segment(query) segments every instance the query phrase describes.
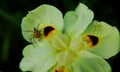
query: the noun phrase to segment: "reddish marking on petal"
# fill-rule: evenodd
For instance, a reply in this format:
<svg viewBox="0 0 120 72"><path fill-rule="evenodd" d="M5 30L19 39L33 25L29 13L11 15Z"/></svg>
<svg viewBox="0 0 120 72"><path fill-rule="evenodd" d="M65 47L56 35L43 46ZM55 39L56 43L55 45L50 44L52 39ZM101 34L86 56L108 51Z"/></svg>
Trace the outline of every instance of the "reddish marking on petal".
<svg viewBox="0 0 120 72"><path fill-rule="evenodd" d="M64 66L61 66L63 67L57 68L56 67L55 72L64 72Z"/></svg>
<svg viewBox="0 0 120 72"><path fill-rule="evenodd" d="M96 36L92 35L87 35L88 38L87 41L90 47L92 47L98 44L99 40L100 39Z"/></svg>
<svg viewBox="0 0 120 72"><path fill-rule="evenodd" d="M48 26L44 28L44 35L46 38L50 37L50 36L55 30L55 28L51 26Z"/></svg>

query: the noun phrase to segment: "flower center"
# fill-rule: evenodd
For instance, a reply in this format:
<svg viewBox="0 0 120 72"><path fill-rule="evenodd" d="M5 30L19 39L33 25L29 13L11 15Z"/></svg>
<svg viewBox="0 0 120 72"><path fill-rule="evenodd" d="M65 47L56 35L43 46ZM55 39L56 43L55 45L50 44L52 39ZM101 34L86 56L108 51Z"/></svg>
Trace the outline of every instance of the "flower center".
<svg viewBox="0 0 120 72"><path fill-rule="evenodd" d="M53 46L58 52L57 58L58 66L61 66L59 67L64 66L66 68L67 67L71 65L74 61L78 55L81 50L84 50L94 46L97 45L97 44L99 40L97 36L89 35L85 35L74 38L70 40L69 37L63 34L56 34L58 35L54 36L55 37L50 40L50 41ZM55 72L65 72L63 69L65 68L58 68Z"/></svg>

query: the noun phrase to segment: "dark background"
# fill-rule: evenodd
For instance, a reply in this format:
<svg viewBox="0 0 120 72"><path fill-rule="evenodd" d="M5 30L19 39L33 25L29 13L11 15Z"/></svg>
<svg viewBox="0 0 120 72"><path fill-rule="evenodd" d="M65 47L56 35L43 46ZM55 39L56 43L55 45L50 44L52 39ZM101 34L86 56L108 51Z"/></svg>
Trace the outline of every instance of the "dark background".
<svg viewBox="0 0 120 72"><path fill-rule="evenodd" d="M108 1L110 0L0 0L0 72L20 72L19 65L19 63L22 58L22 51L25 46L29 44L28 42L23 39L21 32L21 21L22 19L28 12L29 11L37 7L42 4L49 4L54 6L61 10L63 13L64 15L67 11L71 10L74 10L77 6L79 2L81 2L85 4L92 10L93 10L94 14L95 14L94 19L100 21L104 21L112 25L117 27L120 31L120 17L119 6L120 6L118 1L116 0ZM113 72L120 72L120 69L117 67L120 67L120 53L117 54L117 55L107 60L111 66L113 70Z"/></svg>

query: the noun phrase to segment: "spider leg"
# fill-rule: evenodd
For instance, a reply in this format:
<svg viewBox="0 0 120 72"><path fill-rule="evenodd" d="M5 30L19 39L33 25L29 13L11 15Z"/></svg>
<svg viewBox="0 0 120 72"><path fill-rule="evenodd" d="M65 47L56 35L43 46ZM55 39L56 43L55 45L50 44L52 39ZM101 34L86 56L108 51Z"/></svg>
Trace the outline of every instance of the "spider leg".
<svg viewBox="0 0 120 72"><path fill-rule="evenodd" d="M35 39L39 39L37 38L35 38L34 34L31 34L29 38L31 43L37 43Z"/></svg>
<svg viewBox="0 0 120 72"><path fill-rule="evenodd" d="M37 27L37 30L39 30L39 28L40 22Z"/></svg>
<svg viewBox="0 0 120 72"><path fill-rule="evenodd" d="M34 32L30 30L25 30L27 31L21 31L24 32Z"/></svg>
<svg viewBox="0 0 120 72"><path fill-rule="evenodd" d="M29 37L31 43L33 43L33 39L35 38L32 33Z"/></svg>

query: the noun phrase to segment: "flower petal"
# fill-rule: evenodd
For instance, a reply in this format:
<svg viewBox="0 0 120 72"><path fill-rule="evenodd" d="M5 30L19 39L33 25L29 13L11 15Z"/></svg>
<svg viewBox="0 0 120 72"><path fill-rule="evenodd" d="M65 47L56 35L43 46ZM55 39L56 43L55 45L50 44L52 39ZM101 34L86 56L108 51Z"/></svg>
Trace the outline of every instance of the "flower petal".
<svg viewBox="0 0 120 72"><path fill-rule="evenodd" d="M102 72L111 72L111 68L107 62L102 58L87 51L84 51L84 50L80 52L79 55L79 56L76 60L72 66L71 70L72 68L72 71L70 72L99 72L97 71Z"/></svg>
<svg viewBox="0 0 120 72"><path fill-rule="evenodd" d="M88 36L86 35L94 36L94 38L92 40L93 43L97 45L95 45L90 47L89 50L89 51L94 53L106 59L110 58L110 57L115 55L120 51L119 46L120 48L119 44L120 46L120 39L119 41L120 36L119 38L119 32L116 27L113 27L104 22L93 21L89 26L85 32L84 31L83 35ZM95 43L96 42L98 43Z"/></svg>
<svg viewBox="0 0 120 72"><path fill-rule="evenodd" d="M47 5L42 5L33 10L28 13L27 16L24 17L22 21L22 25L21 23L23 37L28 41L31 42L30 38L31 39L32 38L36 38L34 39L41 37L40 35L43 35L40 33L44 31L42 30L46 27L50 26L59 31L62 31L63 29L63 18L62 14L58 9L53 6ZM35 33L38 32L40 34ZM35 31L36 29L36 32Z"/></svg>
<svg viewBox="0 0 120 72"><path fill-rule="evenodd" d="M81 2L76 9L75 11L70 11L65 14L64 20L65 24L65 28L64 29L67 34L71 37L73 38L74 37L79 36L82 32L83 34L84 29L85 30L92 20L94 15L92 11L91 10L87 8L88 7L83 4Z"/></svg>
<svg viewBox="0 0 120 72"><path fill-rule="evenodd" d="M50 68L56 64L56 51L53 49L55 48L53 48L47 43L37 43L35 44L29 45L24 48L23 53L24 57L21 62L20 64L20 68L22 71L26 71L39 72L47 72Z"/></svg>
<svg viewBox="0 0 120 72"><path fill-rule="evenodd" d="M75 55L71 52L67 50L60 52L57 57L58 65L59 66L68 66L73 62Z"/></svg>
<svg viewBox="0 0 120 72"><path fill-rule="evenodd" d="M69 41L68 37L64 34L60 34L62 33L54 35L54 37L51 37L53 38L48 40L55 49L59 51L65 50L68 46L69 45Z"/></svg>

